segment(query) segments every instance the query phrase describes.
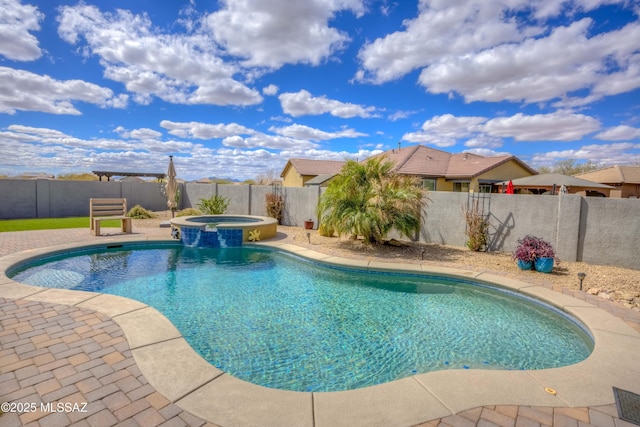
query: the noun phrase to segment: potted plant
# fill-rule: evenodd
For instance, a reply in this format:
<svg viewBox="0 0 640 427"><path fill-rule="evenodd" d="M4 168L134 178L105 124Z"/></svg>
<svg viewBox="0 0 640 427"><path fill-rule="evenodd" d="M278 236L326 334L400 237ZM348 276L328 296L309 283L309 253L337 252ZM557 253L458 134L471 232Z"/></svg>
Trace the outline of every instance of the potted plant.
<svg viewBox="0 0 640 427"><path fill-rule="evenodd" d="M536 254L535 247L536 249L535 239L538 239L533 236L528 235L523 238L517 241L518 245L515 251L513 252L512 257L516 261L519 268L523 270L528 270L532 269L536 258Z"/></svg>
<svg viewBox="0 0 640 427"><path fill-rule="evenodd" d="M308 219L310 220L304 221L304 228L308 230L313 229L314 225L314 221L312 219Z"/></svg>
<svg viewBox="0 0 640 427"><path fill-rule="evenodd" d="M518 241L518 245L512 256L517 262L519 268L528 270L535 266L535 269L540 272L549 273L552 271L554 265L555 253L551 244L544 240L535 236L528 235Z"/></svg>
<svg viewBox="0 0 640 427"><path fill-rule="evenodd" d="M553 248L550 243L540 239L539 245L536 252L536 258L534 264L536 271L545 273L549 273L553 270L555 257L555 253Z"/></svg>

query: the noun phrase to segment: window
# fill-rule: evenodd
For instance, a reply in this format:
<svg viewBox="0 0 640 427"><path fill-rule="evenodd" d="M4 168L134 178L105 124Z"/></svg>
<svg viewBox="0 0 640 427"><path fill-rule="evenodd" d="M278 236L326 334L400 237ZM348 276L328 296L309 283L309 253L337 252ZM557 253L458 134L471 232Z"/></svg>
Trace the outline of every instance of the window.
<svg viewBox="0 0 640 427"><path fill-rule="evenodd" d="M492 191L492 185L490 184L480 184L479 189L481 194L482 193L491 193Z"/></svg>
<svg viewBox="0 0 640 427"><path fill-rule="evenodd" d="M424 178L423 180L422 178L422 186L425 188L430 191L436 191L436 180L434 179L428 179Z"/></svg>
<svg viewBox="0 0 640 427"><path fill-rule="evenodd" d="M456 192L469 192L469 182L454 182L453 185L453 191Z"/></svg>

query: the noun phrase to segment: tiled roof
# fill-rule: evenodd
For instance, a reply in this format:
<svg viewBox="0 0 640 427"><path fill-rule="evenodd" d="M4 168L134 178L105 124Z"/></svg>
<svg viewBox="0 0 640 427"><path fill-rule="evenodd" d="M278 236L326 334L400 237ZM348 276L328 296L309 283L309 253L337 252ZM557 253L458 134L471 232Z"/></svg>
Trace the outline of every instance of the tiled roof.
<svg viewBox="0 0 640 427"><path fill-rule="evenodd" d="M421 145L407 147L388 151L375 157L385 156L390 160L395 163L397 172L403 174L452 178L461 177L475 177L510 160L515 160L532 173L537 174L534 170L514 156L482 156L470 153L462 153L452 154L444 151Z"/></svg>
<svg viewBox="0 0 640 427"><path fill-rule="evenodd" d="M640 166L613 166L607 168L575 175L577 177L594 182L609 184L640 184Z"/></svg>
<svg viewBox="0 0 640 427"><path fill-rule="evenodd" d="M301 159L290 159L289 161L300 175L310 175L333 174L340 172L345 163L344 161L323 160Z"/></svg>

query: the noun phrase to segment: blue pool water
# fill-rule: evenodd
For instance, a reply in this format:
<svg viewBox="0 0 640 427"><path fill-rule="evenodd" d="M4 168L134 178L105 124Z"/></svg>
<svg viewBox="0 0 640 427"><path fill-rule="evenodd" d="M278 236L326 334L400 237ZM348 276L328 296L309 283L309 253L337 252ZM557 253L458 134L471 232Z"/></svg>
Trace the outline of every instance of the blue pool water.
<svg viewBox="0 0 640 427"><path fill-rule="evenodd" d="M133 298L156 308L171 320L194 349L213 365L241 379L268 387L301 391L332 391L352 389L386 382L420 373L444 369L537 369L569 365L585 359L592 351L593 341L580 326L555 311L511 294L458 280L398 274L370 273L324 267L278 251L248 247L209 249L165 245L130 247L57 256L29 264L10 272L14 280L38 286L95 291Z"/></svg>

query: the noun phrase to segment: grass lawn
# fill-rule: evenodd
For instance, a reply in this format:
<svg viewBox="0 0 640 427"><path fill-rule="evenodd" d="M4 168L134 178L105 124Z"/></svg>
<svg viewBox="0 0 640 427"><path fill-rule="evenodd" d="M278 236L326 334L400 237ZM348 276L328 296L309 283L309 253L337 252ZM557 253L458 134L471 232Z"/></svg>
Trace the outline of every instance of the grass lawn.
<svg viewBox="0 0 640 427"><path fill-rule="evenodd" d="M67 218L49 218L29 219L7 220L0 220L0 232L35 230L74 228L89 228L89 217L71 217ZM118 220L103 221L100 227L120 227L120 221Z"/></svg>

